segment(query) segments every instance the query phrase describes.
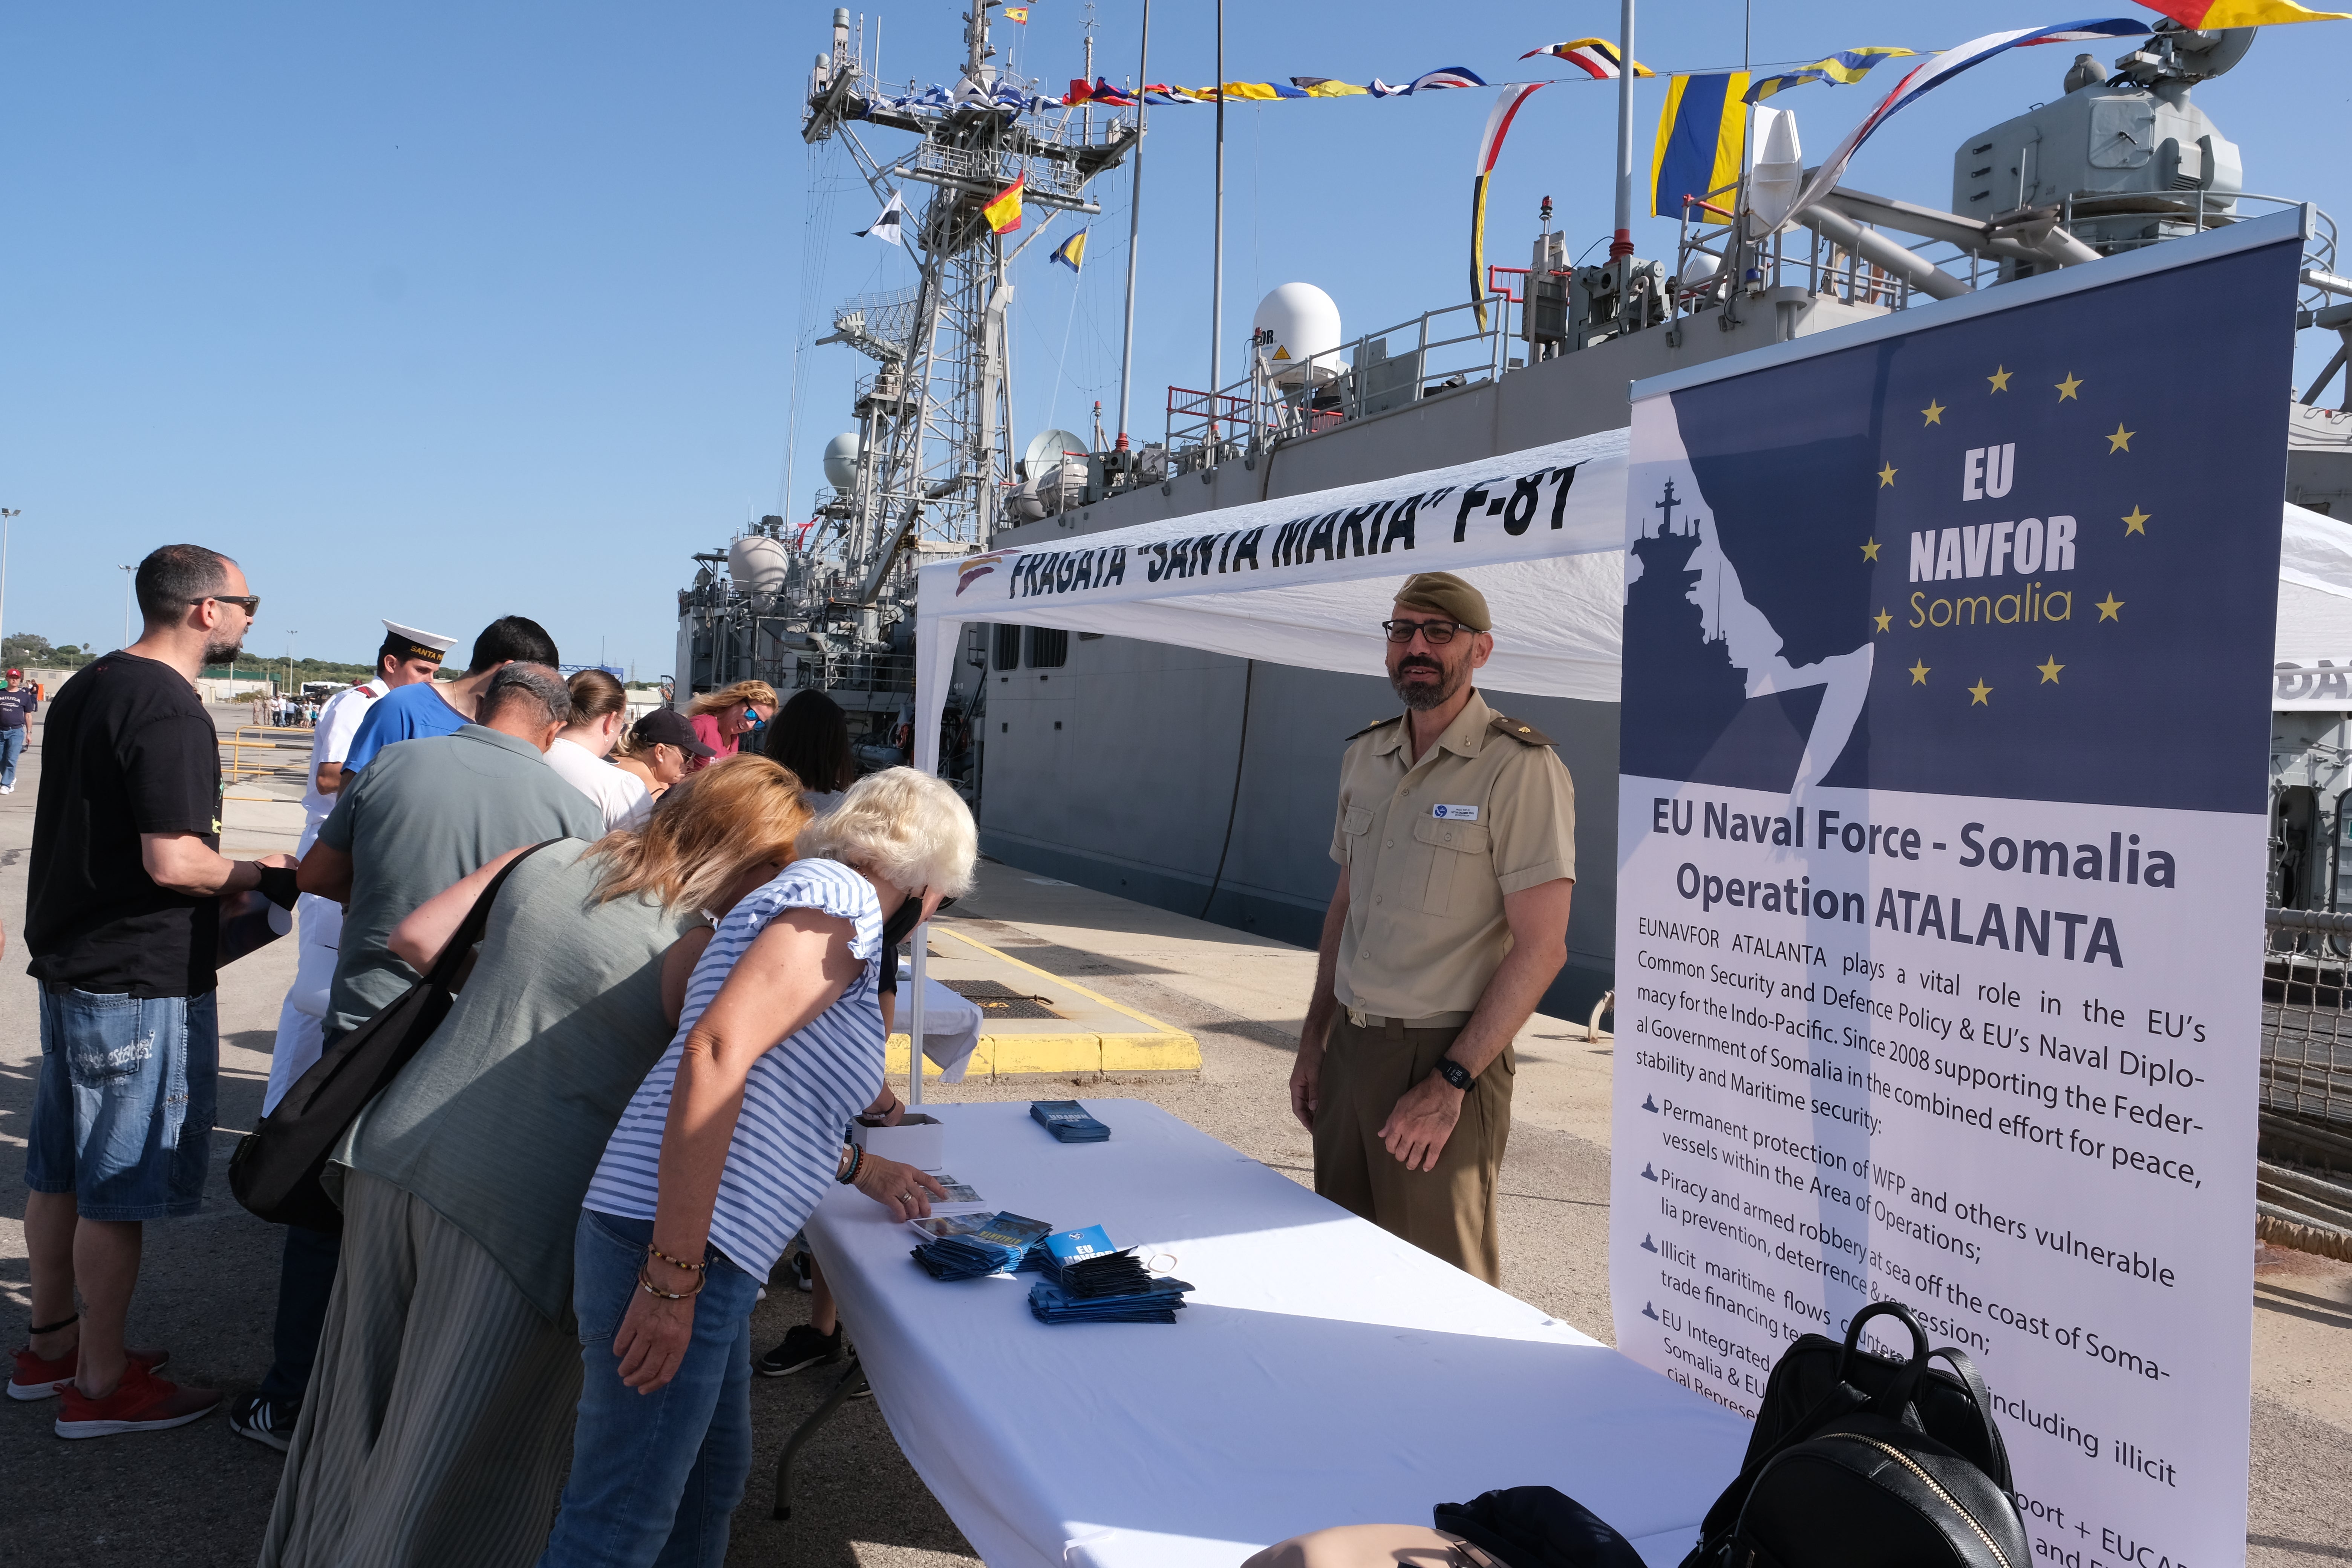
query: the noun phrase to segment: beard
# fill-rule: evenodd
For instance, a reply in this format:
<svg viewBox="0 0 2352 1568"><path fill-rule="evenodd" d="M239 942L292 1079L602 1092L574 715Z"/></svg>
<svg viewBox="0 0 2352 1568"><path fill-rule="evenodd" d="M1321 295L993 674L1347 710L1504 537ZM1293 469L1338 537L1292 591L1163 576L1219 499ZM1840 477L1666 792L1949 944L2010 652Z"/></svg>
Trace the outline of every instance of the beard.
<svg viewBox="0 0 2352 1568"><path fill-rule="evenodd" d="M1400 665L1390 676L1392 690L1410 710L1423 711L1444 705L1461 690L1470 673L1466 661L1450 668L1438 661L1417 655ZM1434 671L1438 679L1432 682L1409 682L1404 677L1415 670Z"/></svg>
<svg viewBox="0 0 2352 1568"><path fill-rule="evenodd" d="M203 663L207 666L229 662L242 652L242 634L234 638L223 641L209 641L205 644L203 655Z"/></svg>

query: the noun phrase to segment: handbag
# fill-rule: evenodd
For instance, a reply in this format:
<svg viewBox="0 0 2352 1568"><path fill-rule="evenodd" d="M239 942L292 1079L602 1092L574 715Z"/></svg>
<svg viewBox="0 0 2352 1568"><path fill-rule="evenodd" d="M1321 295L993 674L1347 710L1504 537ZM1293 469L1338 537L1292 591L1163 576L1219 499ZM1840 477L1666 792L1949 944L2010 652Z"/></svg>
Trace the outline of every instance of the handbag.
<svg viewBox="0 0 2352 1568"><path fill-rule="evenodd" d="M1433 1524L1437 1531L1462 1538L1506 1568L1643 1568L1641 1557L1622 1534L1579 1502L1549 1486L1532 1485L1487 1491L1467 1503L1439 1504L1433 1510Z"/></svg>
<svg viewBox="0 0 2352 1568"><path fill-rule="evenodd" d="M1855 1314L1843 1342L1808 1333L1786 1352L1770 1374L1741 1472L1708 1510L1685 1568L2032 1568L2032 1551L2014 1500L2009 1462L1982 1377L1962 1351L1932 1350L1917 1320L1900 1303L1882 1300ZM1907 1359L1892 1360L1860 1349L1862 1325L1876 1316L1893 1316L1910 1331L1914 1350Z"/></svg>
<svg viewBox="0 0 2352 1568"><path fill-rule="evenodd" d="M484 933L493 900L509 874L552 838L524 851L491 879L429 971L399 997L335 1041L289 1089L268 1116L239 1141L229 1161L230 1189L241 1205L263 1220L340 1236L342 1210L320 1182L331 1152L370 1100L393 1079L435 1032L452 1006L454 985L462 966Z"/></svg>

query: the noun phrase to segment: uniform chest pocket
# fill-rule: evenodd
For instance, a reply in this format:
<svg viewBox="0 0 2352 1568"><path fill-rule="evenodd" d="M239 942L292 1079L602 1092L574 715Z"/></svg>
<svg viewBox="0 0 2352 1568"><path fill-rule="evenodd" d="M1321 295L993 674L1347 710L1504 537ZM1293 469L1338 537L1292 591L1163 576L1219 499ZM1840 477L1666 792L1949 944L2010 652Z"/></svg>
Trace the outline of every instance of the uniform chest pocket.
<svg viewBox="0 0 2352 1568"><path fill-rule="evenodd" d="M1491 831L1485 824L1425 816L1415 819L1413 837L1428 855L1430 865L1421 907L1427 912L1441 915L1470 912L1478 906L1480 887L1492 888Z"/></svg>
<svg viewBox="0 0 2352 1568"><path fill-rule="evenodd" d="M1344 851L1349 865L1353 864L1362 846L1361 841L1372 823L1373 813L1369 807L1349 805L1343 814L1340 826Z"/></svg>

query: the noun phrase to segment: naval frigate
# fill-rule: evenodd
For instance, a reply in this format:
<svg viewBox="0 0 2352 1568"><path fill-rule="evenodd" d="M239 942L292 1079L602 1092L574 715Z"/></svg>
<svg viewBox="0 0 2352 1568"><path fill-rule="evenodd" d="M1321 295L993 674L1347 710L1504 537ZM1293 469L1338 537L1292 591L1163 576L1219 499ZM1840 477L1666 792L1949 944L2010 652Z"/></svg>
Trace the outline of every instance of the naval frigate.
<svg viewBox="0 0 2352 1568"><path fill-rule="evenodd" d="M746 677L830 691L852 714L863 763L891 766L911 753L913 574L924 559L1077 536L1454 464L1624 426L1629 383L2197 233L2301 201L2249 191L2240 152L2190 98L2195 85L2241 65L2258 30L2197 32L2167 23L2110 64L2078 54L2050 100L1967 139L1954 152L1949 202L1937 207L1839 186L1792 223L1767 226L1754 215L1769 147L1739 183L1688 202L1674 257L1578 267L1547 212L1525 268L1489 268L1490 296L1350 335L1320 289L1291 283L1267 296L1252 324L1246 375L1227 387L1170 390L1161 438L1137 446L1053 429L1017 442L1006 418L1005 245L977 220L982 205L1023 169L1055 200L1092 212L1087 184L1135 152L1140 110L1081 119L990 64L985 4L967 22L965 78L919 99L866 74L844 11L810 79L804 138L840 141L879 195L907 180L927 184L922 284L902 295L844 305L829 339L877 362L854 395L855 432L835 438L807 526L771 517L710 552L679 598L678 687L701 691ZM1312 945L1335 879L1328 853L1337 761L1346 737L1396 707L1382 678L1314 671L1110 636L971 626L941 737L942 769L975 805L984 852L1013 866L1279 939ZM1565 968L1544 1010L1583 1017L1612 987L1618 711L1615 704L1492 692L1491 700L1553 737L1579 787L1579 886ZM2326 859L2346 831L2340 799L2313 779L2352 715L2283 738L2273 756L2273 900L2334 908L2335 883L2294 868ZM2284 401L2287 501L2352 517L2352 374L2338 408L2319 406L2347 356L2340 351L2311 386ZM2352 338L2352 285L2338 268L2333 221L2316 214L2295 325ZM863 141L882 129L919 138L887 160Z"/></svg>

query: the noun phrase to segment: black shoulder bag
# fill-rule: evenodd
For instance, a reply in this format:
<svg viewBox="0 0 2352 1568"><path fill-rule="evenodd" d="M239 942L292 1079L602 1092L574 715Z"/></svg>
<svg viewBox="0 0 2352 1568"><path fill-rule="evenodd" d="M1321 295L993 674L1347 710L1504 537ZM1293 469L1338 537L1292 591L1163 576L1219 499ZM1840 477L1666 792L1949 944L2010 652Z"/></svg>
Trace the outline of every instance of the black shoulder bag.
<svg viewBox="0 0 2352 1568"><path fill-rule="evenodd" d="M467 956L483 936L493 901L508 875L551 839L517 856L492 879L429 971L397 999L329 1046L254 1131L240 1140L231 1157L228 1174L232 1193L244 1207L264 1220L336 1235L342 1229L342 1210L321 1185L321 1174L334 1148L370 1100L394 1078L434 1033L452 1007L454 984Z"/></svg>
<svg viewBox="0 0 2352 1568"><path fill-rule="evenodd" d="M2009 1463L1982 1378L1965 1353L1951 1348L1930 1351L1924 1331L1906 1307L1883 1300L1856 1313L1843 1342L1808 1333L1794 1343L1773 1368L1740 1474L1709 1509L1688 1568L2032 1568L2032 1551L2013 1498ZM1914 1351L1906 1360L1891 1360L1860 1349L1861 1327L1881 1314L1894 1317L1910 1330ZM1951 1363L1951 1373L1930 1365L1937 1357Z"/></svg>

